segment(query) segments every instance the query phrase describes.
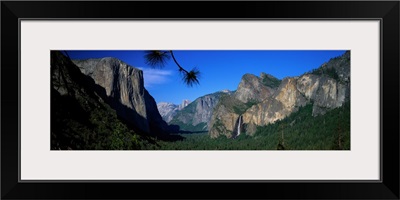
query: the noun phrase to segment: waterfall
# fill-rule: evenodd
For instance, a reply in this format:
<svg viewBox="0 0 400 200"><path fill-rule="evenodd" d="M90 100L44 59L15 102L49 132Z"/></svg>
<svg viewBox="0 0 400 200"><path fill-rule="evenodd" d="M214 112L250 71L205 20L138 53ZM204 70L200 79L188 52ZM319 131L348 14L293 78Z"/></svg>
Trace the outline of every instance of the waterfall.
<svg viewBox="0 0 400 200"><path fill-rule="evenodd" d="M241 114L236 121L236 122L233 132L233 139L237 138L241 133L242 125L243 122L241 121L243 120Z"/></svg>
<svg viewBox="0 0 400 200"><path fill-rule="evenodd" d="M242 120L242 116L239 116L238 129L237 137L238 136L239 136L241 132L241 126Z"/></svg>

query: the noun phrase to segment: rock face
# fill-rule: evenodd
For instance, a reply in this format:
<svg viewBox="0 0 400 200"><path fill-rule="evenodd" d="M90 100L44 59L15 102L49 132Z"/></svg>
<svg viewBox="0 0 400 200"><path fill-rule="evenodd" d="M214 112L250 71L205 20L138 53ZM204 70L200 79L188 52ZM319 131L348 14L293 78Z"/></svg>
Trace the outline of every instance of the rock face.
<svg viewBox="0 0 400 200"><path fill-rule="evenodd" d="M243 122L246 123L248 128L247 133L250 135L254 134L256 126L260 126L275 122L277 120L283 119L291 113L298 110L298 106L305 106L308 100L297 90L296 85L296 78L287 78L282 81L280 86L274 95L260 103L253 106L247 110L243 115Z"/></svg>
<svg viewBox="0 0 400 200"><path fill-rule="evenodd" d="M233 131L235 127L235 123L241 113L236 110L236 105L240 105L243 103L230 95L224 95L221 99L218 105L215 107L214 112L211 118L210 125L209 135L213 138L215 138L221 135L224 135L230 138L232 135Z"/></svg>
<svg viewBox="0 0 400 200"><path fill-rule="evenodd" d="M209 133L212 138L215 138L221 135L224 135L229 138L233 136L232 134L234 131L236 122L239 117L249 108L253 105L257 104L264 101L272 96L275 92L281 81L271 75L261 73L260 77L250 74L245 74L242 78L237 89L234 94L228 95L224 95L219 103L216 107L210 122L210 129ZM245 122L245 116L243 116L243 122Z"/></svg>
<svg viewBox="0 0 400 200"><path fill-rule="evenodd" d="M304 106L308 103L313 102L313 116L322 114L331 109L342 106L347 99L345 94L349 91L349 86L341 83L337 80L325 76L321 76L310 74L306 74L297 78L288 78L283 80L281 85L274 95L270 98L250 108L243 114L244 122L248 124L249 130L246 132L251 135L255 132L254 126L263 126L284 118L293 112L297 111L299 107Z"/></svg>
<svg viewBox="0 0 400 200"><path fill-rule="evenodd" d="M172 119L176 114L179 108L179 106L172 103L162 102L161 102L157 104L157 107L161 116L167 123L172 120Z"/></svg>
<svg viewBox="0 0 400 200"><path fill-rule="evenodd" d="M160 114L164 120L165 121L168 123L170 122L177 113L180 109L181 110L187 106L190 102L190 100L183 100L181 104L180 105L176 105L172 103L162 102L158 103L157 106L158 109Z"/></svg>
<svg viewBox="0 0 400 200"><path fill-rule="evenodd" d="M81 73L78 67L68 58L58 51L51 51L51 146L51 150L92 150L137 149L141 139L136 137L136 133L119 120L115 110L105 103L102 97L105 96L105 89L96 84L93 79Z"/></svg>
<svg viewBox="0 0 400 200"><path fill-rule="evenodd" d="M349 91L349 86L331 78L324 76L319 76L308 74L300 77L297 81L297 88L306 98L311 100L314 102L313 111L313 116L323 114L331 108L341 107L346 98L346 95Z"/></svg>
<svg viewBox="0 0 400 200"><path fill-rule="evenodd" d="M234 98L235 98L245 103L251 101L261 101L269 97L274 91L274 89L270 87L263 84L262 78L256 76L251 74L245 74L242 78L236 91L234 94ZM265 74L263 74L263 78L265 78Z"/></svg>
<svg viewBox="0 0 400 200"><path fill-rule="evenodd" d="M170 124L177 125L180 127L180 130L187 131L204 131L208 130L209 125L211 117L213 113L214 107L218 104L221 94L231 93L228 91L224 92L218 92L211 94L206 95L198 98L196 100L189 104L183 109L177 112L177 113L170 122Z"/></svg>
<svg viewBox="0 0 400 200"><path fill-rule="evenodd" d="M263 126L284 118L293 112L297 111L299 107L304 106L309 103L313 103L313 116L323 114L327 111L342 106L345 101L350 101L350 52L348 51L341 56L332 59L317 69L298 77L285 78L281 82L272 76L264 73L261 74L259 78L253 75L245 74L242 79L235 94L223 97L216 107L210 122L210 129L209 134L213 138L223 135L229 138L233 136L234 129L239 116L243 116L243 129L246 134L251 135L255 133L257 126Z"/></svg>
<svg viewBox="0 0 400 200"><path fill-rule="evenodd" d="M158 111L157 106L153 98L144 87L143 72L138 69L128 65L120 60L115 58L108 57L106 58L98 59L76 60L73 61L80 69L83 74L90 76L94 80L96 84L104 88L106 93L106 100L117 112L118 116L119 116L140 131L148 133L161 133L167 131L167 124L162 119Z"/></svg>
<svg viewBox="0 0 400 200"><path fill-rule="evenodd" d="M181 110L190 104L192 102L189 100L183 100L181 104L178 106L178 110Z"/></svg>

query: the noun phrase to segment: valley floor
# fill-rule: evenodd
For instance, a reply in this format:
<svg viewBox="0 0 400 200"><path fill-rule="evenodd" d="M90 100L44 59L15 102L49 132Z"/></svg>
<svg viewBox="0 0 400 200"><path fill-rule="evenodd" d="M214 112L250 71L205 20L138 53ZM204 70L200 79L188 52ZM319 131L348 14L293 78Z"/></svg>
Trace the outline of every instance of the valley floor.
<svg viewBox="0 0 400 200"><path fill-rule="evenodd" d="M153 145L147 146L142 146L142 149L153 150L350 150L350 104L348 101L346 104L323 115L315 117L311 117L312 108L311 104L304 107L300 108L298 112L294 113L283 120L267 126L258 128L254 136L249 136L242 133L237 139L230 139L223 136L216 139L211 139L207 133L175 134L176 141L155 140Z"/></svg>

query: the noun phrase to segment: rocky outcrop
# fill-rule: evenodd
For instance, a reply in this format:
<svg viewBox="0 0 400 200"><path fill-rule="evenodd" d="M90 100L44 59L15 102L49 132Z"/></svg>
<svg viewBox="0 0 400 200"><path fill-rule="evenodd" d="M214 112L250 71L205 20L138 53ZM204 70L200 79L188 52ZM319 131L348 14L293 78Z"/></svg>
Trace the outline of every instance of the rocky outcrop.
<svg viewBox="0 0 400 200"><path fill-rule="evenodd" d="M178 110L181 110L190 104L191 102L192 101L186 99L182 101L182 103L178 106Z"/></svg>
<svg viewBox="0 0 400 200"><path fill-rule="evenodd" d="M91 77L95 82L98 85L105 89L106 95L105 100L116 110L119 117L120 117L140 131L154 134L163 132L167 130L167 124L162 119L158 111L157 106L153 98L144 87L143 72L138 69L128 65L120 60L115 58L108 57L106 58L98 59L76 60L73 61L80 69L82 73Z"/></svg>
<svg viewBox="0 0 400 200"><path fill-rule="evenodd" d="M232 94L224 96L216 107L210 122L210 129L209 133L212 138L216 138L220 135L224 135L229 138L233 136L232 133L234 130L236 121L240 115L241 115L249 108L253 105L262 102L267 99L271 97L275 92L281 81L269 74L261 73L260 77L251 74L247 74L243 75L238 87L236 91Z"/></svg>
<svg viewBox="0 0 400 200"><path fill-rule="evenodd" d="M341 106L350 99L350 52L348 51L341 56L332 59L317 69L298 77L292 77L286 78L281 81L268 74L262 73L259 78L248 74L244 75L235 94L222 99L216 107L211 119L209 135L213 138L223 135L231 139L235 127L235 123L239 116L243 116L243 126L245 134L254 135L257 126L263 126L284 118L308 103L313 103L313 108L312 115L315 116L322 114L330 110ZM277 84L280 87L276 88Z"/></svg>
<svg viewBox="0 0 400 200"><path fill-rule="evenodd" d="M219 94L212 94L210 95L206 95L195 100L196 104L195 112L194 112L192 125L194 125L204 122L202 123L207 123L207 127L209 124L209 122L211 118L213 111L214 108L219 101Z"/></svg>
<svg viewBox="0 0 400 200"><path fill-rule="evenodd" d="M220 102L215 109L213 114L211 118L210 125L209 134L211 138L216 138L220 136L220 135L224 135L229 138L233 137L236 122L240 114L236 112L233 105L239 104L240 101L230 96L226 96L222 97Z"/></svg>
<svg viewBox="0 0 400 200"><path fill-rule="evenodd" d="M167 123L170 122L175 115L179 108L179 106L172 103L162 102L161 102L157 104L157 107L159 112L162 117Z"/></svg>
<svg viewBox="0 0 400 200"><path fill-rule="evenodd" d="M243 123L247 124L248 130L245 132L250 135L254 134L255 130L255 126L260 126L275 122L284 118L293 112L298 110L298 106L304 106L308 102L304 95L297 90L296 86L297 81L296 78L287 78L282 81L280 86L273 96L267 99L260 103L253 106L246 111L243 115Z"/></svg>
<svg viewBox="0 0 400 200"><path fill-rule="evenodd" d="M218 92L211 94L206 95L198 98L196 100L189 104L183 109L177 112L177 113L169 123L173 125L178 125L182 131L207 131L209 126L212 114L215 107L217 105L222 94L230 93L230 91L226 91L224 92Z"/></svg>
<svg viewBox="0 0 400 200"><path fill-rule="evenodd" d="M346 53L339 57L331 59L329 62L325 63L319 68L310 73L307 73L299 77L290 78L284 80L279 88L272 98L266 100L261 103L254 106L247 110L245 114L243 114L243 122L247 124L247 134L254 134L256 126L263 126L284 118L293 112L297 111L299 106L303 106L308 103L313 103L313 108L312 115L315 116L320 115L334 108L342 106L346 101L350 100L350 53L348 50Z"/></svg>
<svg viewBox="0 0 400 200"><path fill-rule="evenodd" d="M177 113L180 109L181 110L187 106L190 102L190 100L183 100L181 104L180 105L176 105L172 103L162 102L158 103L157 106L158 109L160 114L164 120L165 121L168 123L170 122Z"/></svg>
<svg viewBox="0 0 400 200"><path fill-rule="evenodd" d="M275 77L273 75L262 72L260 75L260 78L263 84L264 85L271 88L278 88L281 82L282 81Z"/></svg>
<svg viewBox="0 0 400 200"><path fill-rule="evenodd" d="M346 99L346 94L350 91L349 85L344 84L334 79L324 76L319 76L311 74L307 74L300 77L297 81L297 88L305 97L313 102L313 115L315 116L320 114L324 114L327 110L338 107L342 106L342 105Z"/></svg>
<svg viewBox="0 0 400 200"><path fill-rule="evenodd" d="M289 78L284 80L279 88L272 98L266 100L248 109L243 115L243 119L244 123L248 124L249 130L246 132L251 135L255 132L254 126L262 126L282 119L289 115L293 112L297 111L299 107L304 106L308 103L313 103L313 116L323 114L327 111L342 106L347 99L346 99L345 95L349 89L349 87L340 83L341 82L325 76L319 76L310 74L306 74L298 78Z"/></svg>
<svg viewBox="0 0 400 200"><path fill-rule="evenodd" d="M263 79L252 74L244 74L242 78L236 91L233 97L245 103L251 101L257 101L259 102L267 98L272 95L272 94L275 90L274 89L263 84ZM264 74L263 73L263 78L265 78Z"/></svg>
<svg viewBox="0 0 400 200"><path fill-rule="evenodd" d="M342 56L339 56L335 58L332 58L329 62L325 63L321 66L319 70L323 73L327 74L327 71L329 74L329 69L335 69L333 70L337 76L337 79L341 82L345 84L350 84L350 51L346 51Z"/></svg>

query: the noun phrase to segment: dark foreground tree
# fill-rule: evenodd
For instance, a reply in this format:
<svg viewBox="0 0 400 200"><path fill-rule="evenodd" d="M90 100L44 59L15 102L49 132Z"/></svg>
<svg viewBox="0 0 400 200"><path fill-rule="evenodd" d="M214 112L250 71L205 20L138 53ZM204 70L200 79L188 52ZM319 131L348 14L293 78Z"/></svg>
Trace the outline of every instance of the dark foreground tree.
<svg viewBox="0 0 400 200"><path fill-rule="evenodd" d="M164 67L168 61L172 57L173 60L178 67L178 69L181 75L182 75L182 79L186 85L191 87L195 84L199 84L199 80L198 79L200 75L200 71L198 69L194 68L193 69L189 71L184 68L180 65L176 59L172 50L152 50L150 51L146 51L145 55L146 63L147 64L153 67Z"/></svg>

